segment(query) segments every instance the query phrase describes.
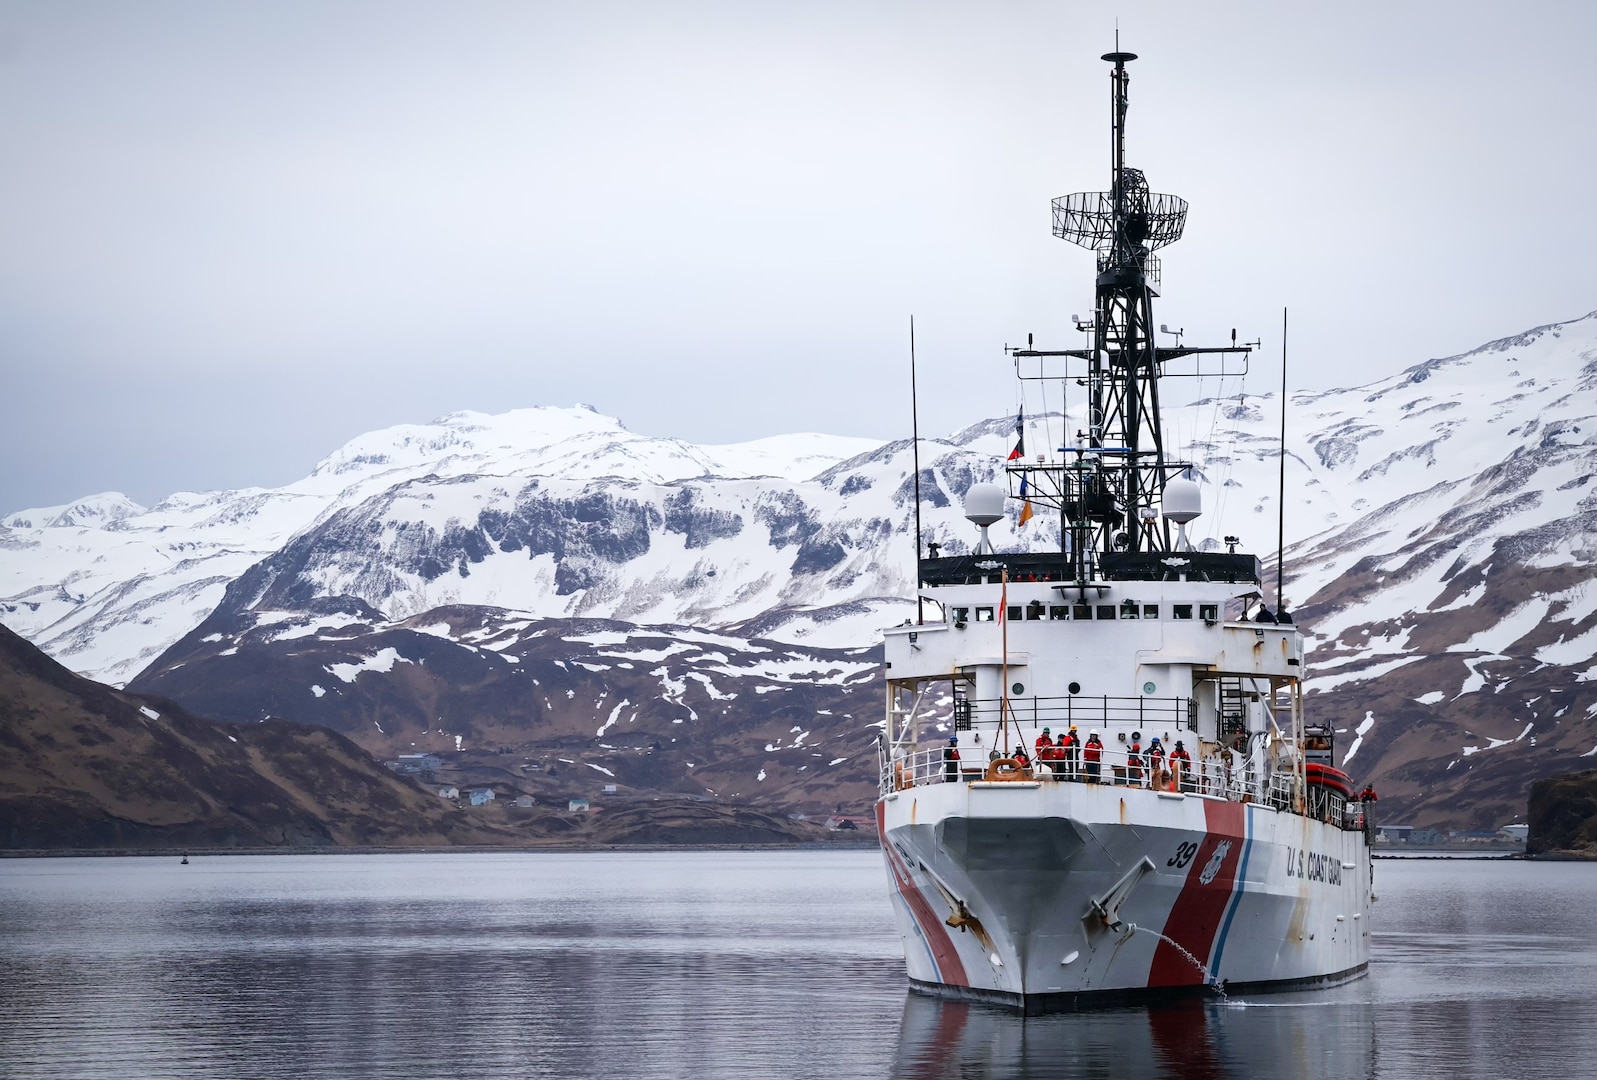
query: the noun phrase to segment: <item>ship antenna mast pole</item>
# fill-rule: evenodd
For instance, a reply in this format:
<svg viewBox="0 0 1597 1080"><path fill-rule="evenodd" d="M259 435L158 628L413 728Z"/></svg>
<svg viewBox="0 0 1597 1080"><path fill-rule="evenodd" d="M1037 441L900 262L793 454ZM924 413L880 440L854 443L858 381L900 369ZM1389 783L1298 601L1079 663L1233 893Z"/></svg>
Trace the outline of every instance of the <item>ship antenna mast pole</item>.
<svg viewBox="0 0 1597 1080"><path fill-rule="evenodd" d="M1002 628L1001 635L1001 655L1000 716L1006 757L1009 756L1011 746L1009 724L1011 717L1011 705L1009 697L1008 658L1007 638L1008 640L1007 566L1001 569L1002 588L999 613ZM1019 737L1018 723L1015 737Z"/></svg>
<svg viewBox="0 0 1597 1080"><path fill-rule="evenodd" d="M1281 422L1280 435L1280 462L1278 472L1278 543L1276 604L1278 616L1286 610L1283 591L1284 569L1284 475L1286 460L1285 437L1286 433L1287 385L1287 309L1283 307L1282 366Z"/></svg>
<svg viewBox="0 0 1597 1080"><path fill-rule="evenodd" d="M1152 250L1180 238L1186 208L1185 201L1152 193L1142 172L1126 165L1125 149L1129 94L1128 64L1137 54L1117 51L1102 57L1112 64L1112 176L1106 206L1100 204L1096 242L1098 268L1093 363L1100 373L1094 382L1092 446L1098 450L1099 500L1094 519L1100 527L1099 552L1158 550L1167 546L1150 511L1164 483L1164 455L1157 392L1159 357L1153 334L1151 300L1157 294L1158 264ZM1080 243L1080 237L1059 233Z"/></svg>
<svg viewBox="0 0 1597 1080"><path fill-rule="evenodd" d="M921 594L920 562L922 551L922 532L918 424L918 398L916 382L916 367L914 321L910 316L910 347L912 402L912 466L914 471L915 527L915 569L917 600L917 624L924 624L924 599Z"/></svg>

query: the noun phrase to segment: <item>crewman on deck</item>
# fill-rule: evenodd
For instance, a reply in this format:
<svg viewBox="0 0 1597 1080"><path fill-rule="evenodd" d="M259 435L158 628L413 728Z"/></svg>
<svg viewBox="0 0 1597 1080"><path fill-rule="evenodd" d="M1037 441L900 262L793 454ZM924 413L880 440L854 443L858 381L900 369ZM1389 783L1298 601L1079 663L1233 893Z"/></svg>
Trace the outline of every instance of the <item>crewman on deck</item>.
<svg viewBox="0 0 1597 1080"><path fill-rule="evenodd" d="M1143 761L1142 750L1140 742L1141 736L1140 732L1134 731L1131 737L1131 743L1127 753L1127 776L1129 783L1135 786L1141 786L1143 781Z"/></svg>
<svg viewBox="0 0 1597 1080"><path fill-rule="evenodd" d="M1038 763L1047 765L1053 780L1059 781L1064 779L1063 751L1060 745L1053 742L1049 729L1044 727L1042 737L1037 741L1035 758Z"/></svg>
<svg viewBox="0 0 1597 1080"><path fill-rule="evenodd" d="M958 740L957 736L952 736L943 752L943 757L945 768L945 778L947 782L957 782L959 778L959 763L960 757L957 747Z"/></svg>
<svg viewBox="0 0 1597 1080"><path fill-rule="evenodd" d="M1086 768L1087 782L1096 784L1100 782L1101 762L1103 747L1097 731L1092 730L1083 748L1083 756Z"/></svg>
<svg viewBox="0 0 1597 1080"><path fill-rule="evenodd" d="M1156 736L1151 741L1147 754L1150 776L1154 778L1164 769L1166 753L1161 743L1160 738Z"/></svg>
<svg viewBox="0 0 1597 1080"><path fill-rule="evenodd" d="M1192 791L1196 790L1195 782L1192 773L1192 766L1191 759L1181 740L1177 740L1174 748L1169 755L1169 766L1180 791Z"/></svg>
<svg viewBox="0 0 1597 1080"><path fill-rule="evenodd" d="M1029 769L1031 764L1025 752L1023 745L1017 744L1014 749L1013 754L1013 759L1018 762L1022 769Z"/></svg>
<svg viewBox="0 0 1597 1080"><path fill-rule="evenodd" d="M1081 742L1076 725L1072 724L1061 742L1064 752L1065 765L1068 776L1072 779L1078 778L1080 771Z"/></svg>

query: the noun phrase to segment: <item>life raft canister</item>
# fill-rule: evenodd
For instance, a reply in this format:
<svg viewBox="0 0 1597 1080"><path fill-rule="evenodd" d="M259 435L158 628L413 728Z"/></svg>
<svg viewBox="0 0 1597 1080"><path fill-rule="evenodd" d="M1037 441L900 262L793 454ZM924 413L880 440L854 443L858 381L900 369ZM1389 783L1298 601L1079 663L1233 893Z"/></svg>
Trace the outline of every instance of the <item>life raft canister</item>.
<svg viewBox="0 0 1597 1080"><path fill-rule="evenodd" d="M1326 788L1339 794L1345 798L1351 798L1353 793L1351 781L1347 774L1331 766L1316 762L1306 762L1305 767L1305 778L1309 784Z"/></svg>

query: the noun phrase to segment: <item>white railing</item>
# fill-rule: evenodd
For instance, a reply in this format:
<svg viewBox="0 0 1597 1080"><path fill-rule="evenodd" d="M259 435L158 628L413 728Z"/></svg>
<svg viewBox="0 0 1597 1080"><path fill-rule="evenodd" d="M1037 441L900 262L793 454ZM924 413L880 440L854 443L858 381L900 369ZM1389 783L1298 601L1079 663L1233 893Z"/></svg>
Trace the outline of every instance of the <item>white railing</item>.
<svg viewBox="0 0 1597 1080"><path fill-rule="evenodd" d="M1280 810L1290 810L1353 830L1367 829L1368 805L1320 787L1304 787L1295 773L1285 770L1261 772L1253 761L1234 755L1228 762L1223 755L1213 755L1172 770L1167 756L1162 769L1155 769L1145 751L1135 763L1124 748L1104 747L1095 770L1079 751L1068 760L1029 761L1030 778L1039 782L1076 782L1168 791L1223 798L1229 801L1262 803ZM942 783L982 781L986 776L993 757L974 753L980 747L959 747L960 758L948 758L946 747L903 749L889 753L884 745L880 758L879 790L883 794ZM1007 779L1016 776L1007 765L1001 767ZM1014 760L1000 754L997 760Z"/></svg>
<svg viewBox="0 0 1597 1080"><path fill-rule="evenodd" d="M1030 697L1018 696L1001 699L960 698L961 710L968 715L984 718L996 727L996 718L1005 713L1018 726L1036 731L1045 725L1062 732L1074 724L1084 730L1121 725L1134 726L1143 730L1197 731L1196 702L1189 697L1067 695L1048 697Z"/></svg>

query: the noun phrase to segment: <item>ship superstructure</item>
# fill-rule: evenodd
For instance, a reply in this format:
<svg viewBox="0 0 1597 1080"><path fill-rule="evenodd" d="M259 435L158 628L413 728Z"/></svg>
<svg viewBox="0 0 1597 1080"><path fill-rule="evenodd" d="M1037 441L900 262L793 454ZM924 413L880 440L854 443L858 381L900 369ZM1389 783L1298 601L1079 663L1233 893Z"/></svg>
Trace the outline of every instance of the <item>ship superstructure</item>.
<svg viewBox="0 0 1597 1080"><path fill-rule="evenodd" d="M982 532L972 554L918 559L922 620L886 632L888 696L877 818L911 979L921 989L1042 1011L1219 987L1296 988L1355 977L1368 965L1372 822L1332 759L1330 730L1307 725L1302 711L1303 640L1287 612L1266 607L1258 557L1235 550L1198 550L1185 533L1201 512L1201 488L1186 463L1166 457L1158 410L1158 382L1189 356L1243 365L1251 346L1161 347L1155 341L1152 307L1159 282L1156 250L1180 238L1187 207L1180 198L1155 193L1124 159L1130 53L1110 52L1113 139L1111 188L1054 200L1054 233L1095 252L1095 306L1090 318L1074 320L1091 345L1068 350L1010 349L1021 379L1057 380L1086 392L1085 422L1055 453L1010 461L1010 489L976 484L966 497L966 515ZM985 534L1017 496L1034 512L1058 518L1059 547L1047 552L997 552Z"/></svg>

